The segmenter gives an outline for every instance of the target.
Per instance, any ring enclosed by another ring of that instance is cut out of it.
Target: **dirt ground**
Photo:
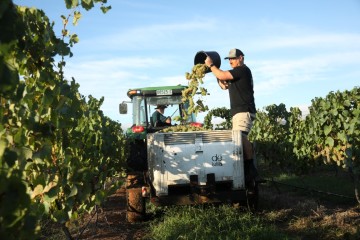
[[[290,235],[297,236],[307,235],[308,236],[302,239],[319,239],[315,232],[322,231],[323,234],[325,229],[329,229],[341,227],[345,232],[349,232],[350,239],[356,239],[351,236],[358,236],[356,232],[360,230],[360,208],[355,205],[351,206],[340,206],[332,204],[320,203],[312,199],[285,194],[280,194],[271,188],[263,188],[260,192],[260,204],[264,209],[257,214],[268,216],[266,219],[273,218],[273,223],[282,231],[286,232]],[[133,239],[142,239],[147,235],[150,221],[146,221],[141,223],[128,223],[126,220],[126,194],[124,186],[109,198],[98,211],[98,214],[94,214],[86,217],[84,222],[89,222],[79,239],[76,233],[76,239],[128,240]],[[311,235],[308,234],[311,227]],[[340,238],[330,238],[333,239],[342,239]]]
[[[117,240],[124,240],[141,239],[147,234],[146,227],[148,226],[148,222],[136,223],[128,223],[126,220],[126,194],[125,187],[122,187],[114,194],[110,196],[100,209],[98,209],[98,214],[95,214],[90,220],[90,215],[89,218],[90,222],[85,230],[82,235],[80,239],[88,239]]]

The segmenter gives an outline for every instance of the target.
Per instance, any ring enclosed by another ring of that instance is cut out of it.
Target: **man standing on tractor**
[[[232,130],[241,130],[243,135],[244,157],[244,167],[247,184],[252,184],[248,182],[256,178],[258,174],[253,162],[254,157],[253,144],[249,141],[247,136],[251,129],[256,116],[256,112],[253,85],[253,79],[251,71],[244,63],[244,53],[240,50],[235,48],[230,50],[229,55],[224,59],[229,59],[229,62],[232,69],[227,71],[223,71],[213,64],[212,59],[208,56],[205,61],[205,63],[216,77],[219,85],[224,90],[229,90],[230,104],[230,109],[232,117]]]

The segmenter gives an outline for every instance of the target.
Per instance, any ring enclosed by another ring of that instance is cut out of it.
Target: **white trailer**
[[[245,199],[246,194],[244,172],[244,161],[242,143],[242,135],[240,131],[224,130],[215,130],[213,131],[175,132],[162,133],[158,132],[147,135],[148,182],[150,197],[152,202],[162,205],[222,202],[237,202]]]

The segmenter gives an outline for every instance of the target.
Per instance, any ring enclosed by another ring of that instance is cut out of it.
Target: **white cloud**
[[[311,81],[313,85],[316,82],[321,82],[328,78],[328,74],[340,71],[345,66],[360,64],[360,51],[356,52],[349,52],[341,53],[337,52],[319,55],[310,55],[304,58],[296,59],[280,59],[280,57],[272,61],[254,61],[250,63],[253,65],[253,74],[256,76],[255,81],[255,92],[259,95],[270,95],[274,92],[284,88],[288,85],[304,83]],[[346,74],[346,72],[341,74]]]
[[[146,25],[146,23],[140,27],[124,28],[118,32],[113,32],[108,35],[84,40],[82,43],[82,47],[95,46],[100,49],[113,51],[120,50],[129,51],[127,50],[138,51],[153,50],[158,48],[167,49],[175,46],[193,44],[194,37],[203,34],[203,31],[210,31],[213,21],[214,20],[196,20],[187,22],[183,21],[178,23],[152,24]]]
[[[308,52],[304,52],[310,54],[314,51],[314,49],[318,50],[323,49],[332,50],[333,52],[342,51],[343,49],[352,48],[357,45],[359,50],[360,48],[359,44],[360,40],[360,34],[342,33],[318,33],[304,32],[300,33],[295,36],[289,36],[289,32],[282,32],[284,33],[273,36],[268,36],[264,39],[259,40],[254,43],[253,46],[255,48],[259,51],[289,48],[301,48],[305,47],[308,48]]]

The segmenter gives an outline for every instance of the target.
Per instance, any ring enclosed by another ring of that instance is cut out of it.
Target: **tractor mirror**
[[[120,103],[119,106],[119,110],[120,114],[127,114],[127,104],[123,102],[124,103]]]

